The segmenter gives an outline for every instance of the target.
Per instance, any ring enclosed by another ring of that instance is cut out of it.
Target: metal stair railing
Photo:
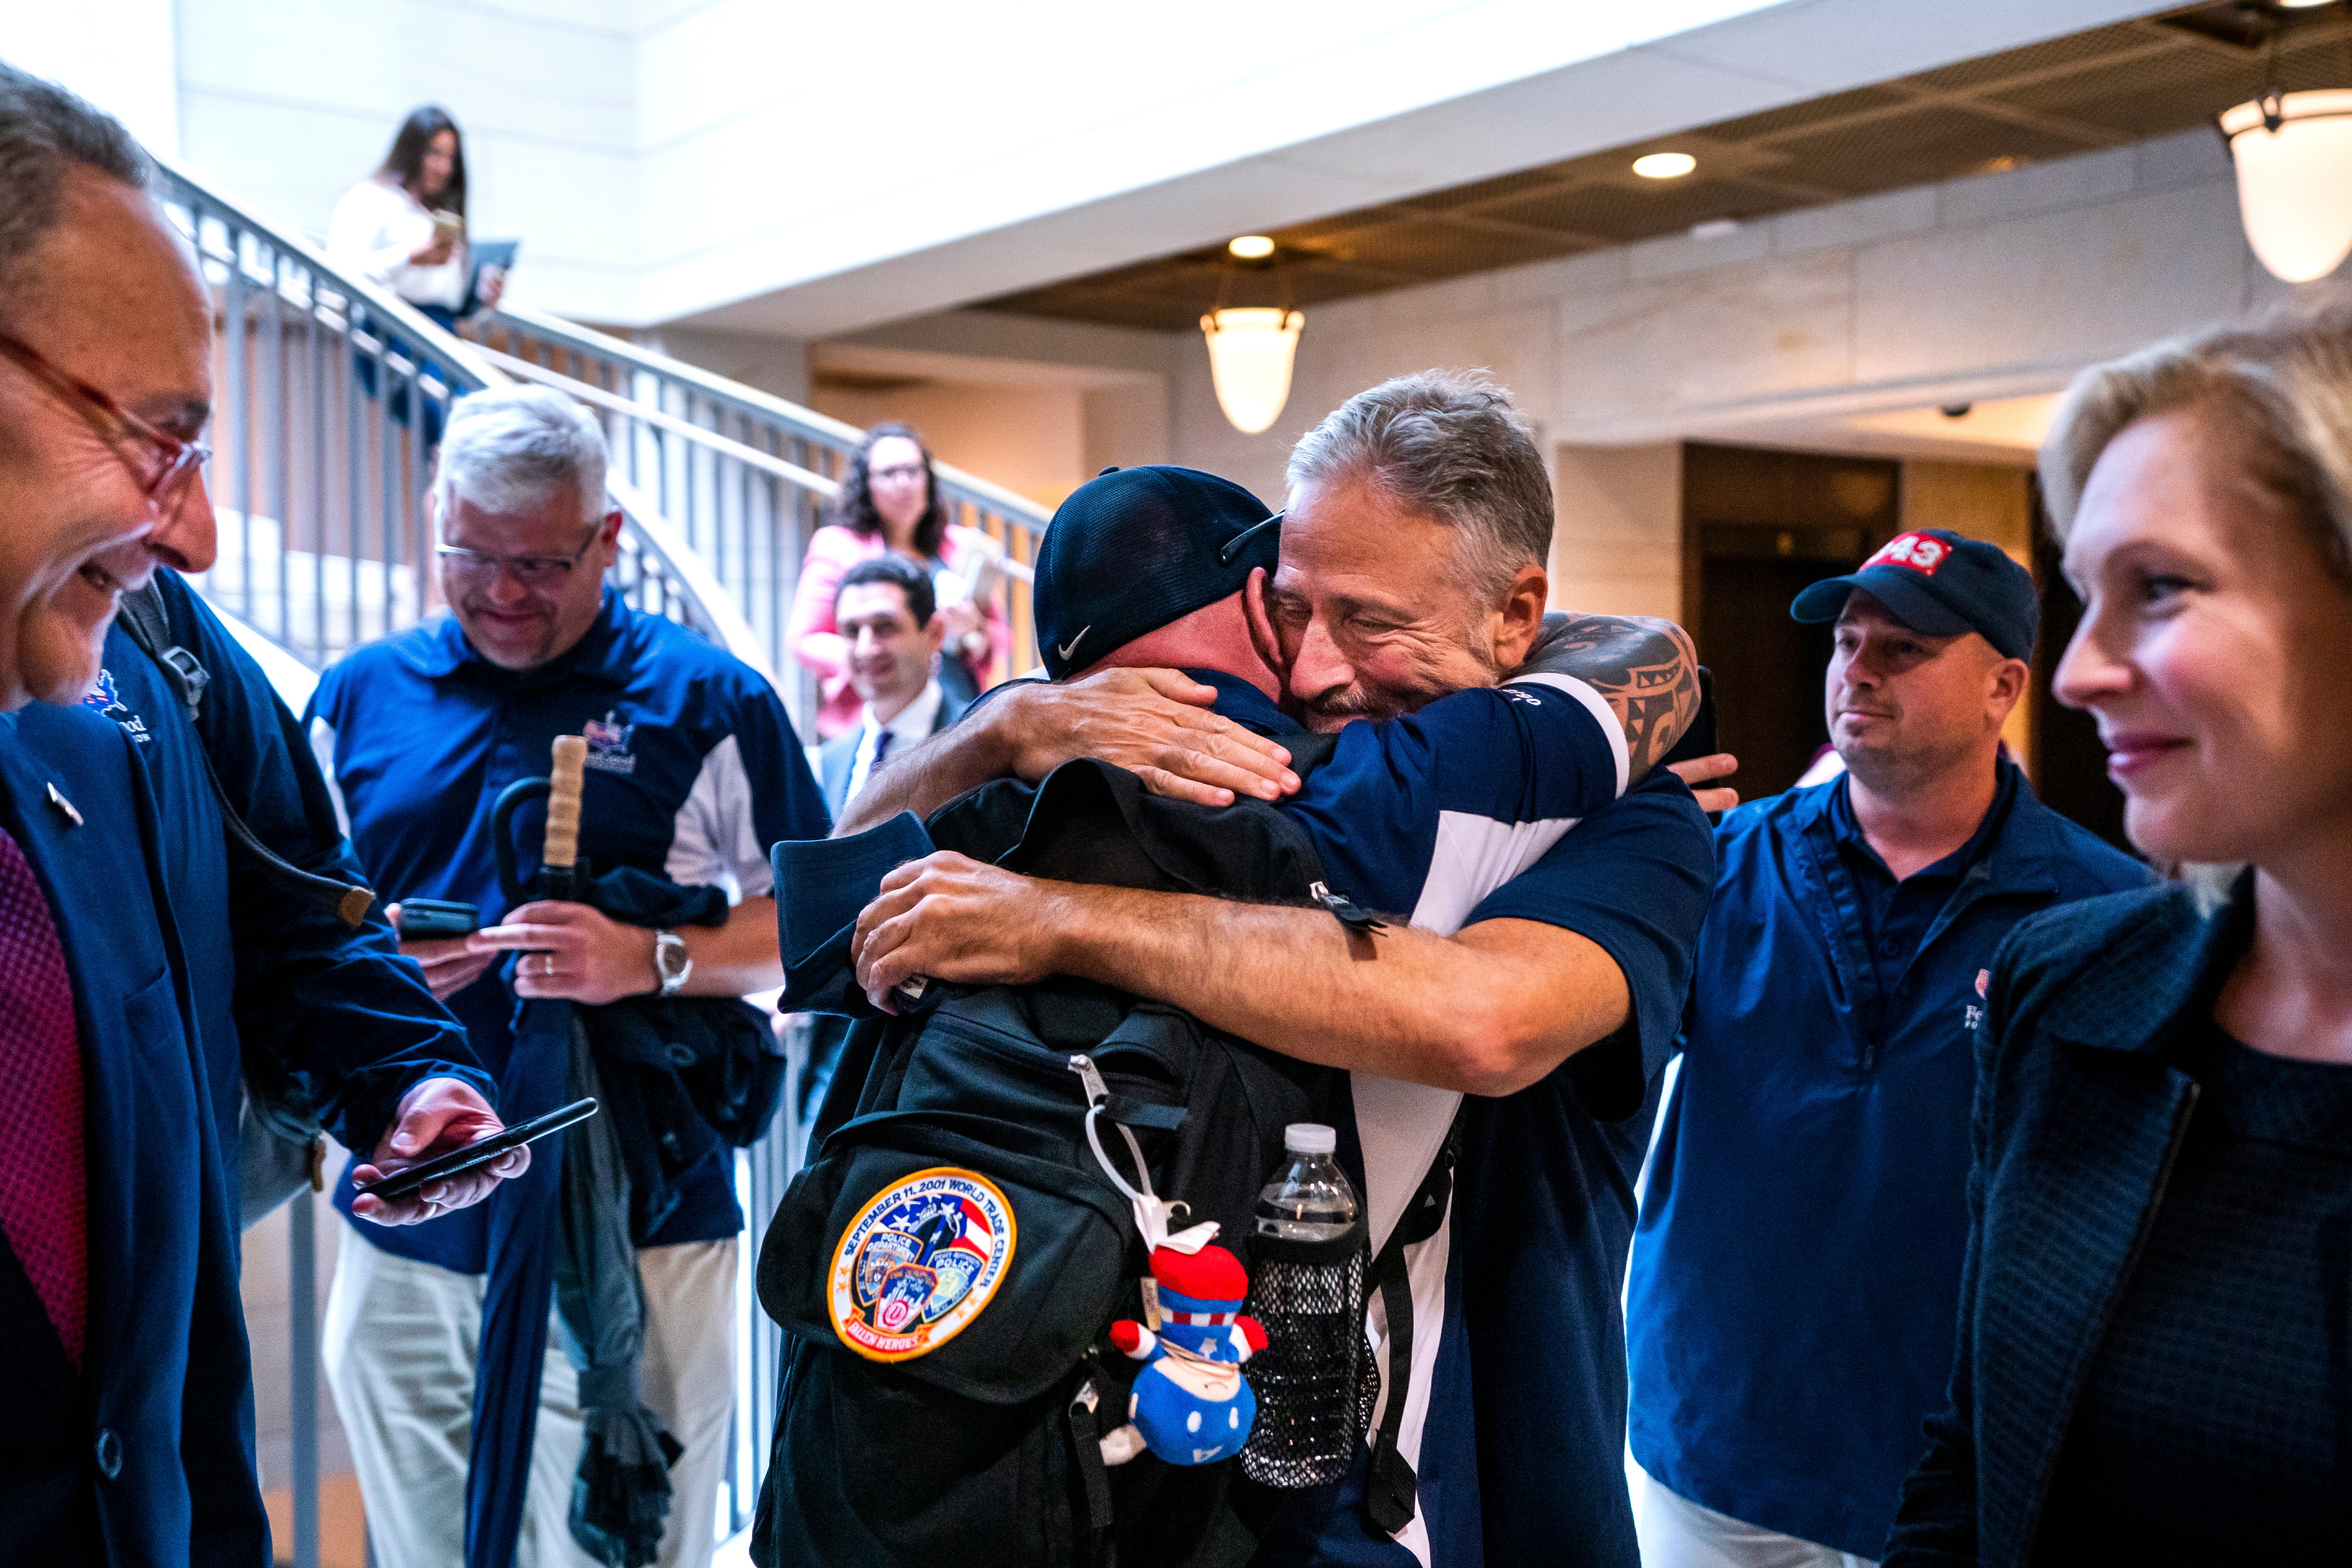
[[[710,563],[793,690],[795,715],[814,712],[814,689],[786,647],[786,626],[800,560],[865,432],[840,421],[627,342],[526,308],[509,307],[476,318],[465,330],[483,359],[509,374],[563,389],[603,411],[616,468],[681,528],[684,541]],[[1013,646],[990,676],[996,680],[1037,664],[1030,594],[1031,569],[1049,513],[1019,495],[944,464],[934,464],[939,493],[959,538],[998,555]]]
[[[215,310],[213,497],[220,526],[220,558],[194,582],[215,605],[316,671],[360,643],[403,629],[439,607],[423,508],[435,442],[453,399],[512,381],[490,358],[376,286],[341,271],[308,241],[264,220],[161,160],[156,195],[194,247]],[[667,486],[646,490],[632,448],[618,444],[609,495],[626,518],[613,581],[635,607],[682,622],[775,680],[782,661],[745,615],[741,573],[723,581],[696,539],[662,510]],[[747,1525],[764,1469],[782,1341],[759,1309],[750,1283],[756,1242],[799,1161],[791,1106],[766,1137],[737,1158],[737,1187],[751,1226],[740,1266],[736,1335],[740,1382],[723,1512],[735,1530]],[[292,1500],[291,1562],[303,1568],[319,1563],[319,1206],[306,1189],[286,1206],[289,1322],[283,1351],[290,1399],[289,1477]],[[781,563],[787,593],[798,553]]]
[[[435,440],[455,397],[512,381],[468,345],[378,286],[341,272],[305,239],[272,226],[165,163],[159,181],[163,205],[194,246],[215,306],[213,495],[220,519],[220,559],[196,585],[314,668],[360,643],[403,628],[437,607],[423,508]],[[772,677],[774,668],[731,600],[655,503],[624,479],[609,488],[626,521],[614,580],[635,606],[682,621]]]

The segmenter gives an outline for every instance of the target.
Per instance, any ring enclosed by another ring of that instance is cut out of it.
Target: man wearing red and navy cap
[[[2000,754],[2001,726],[2026,684],[2038,617],[2032,577],[1994,545],[1941,529],[1903,532],[1852,574],[1811,584],[1791,605],[1797,620],[1836,623],[1824,700],[1842,776],[1738,808],[1715,831],[1719,877],[1697,949],[1678,1081],[1662,1123],[1633,1251],[1627,1303],[1635,1515],[1644,1568],[1850,1568],[1880,1556],[1902,1479],[1923,1451],[1922,1421],[1945,1402],[1968,1222],[1965,1190],[1981,977],[2003,935],[2039,909],[2144,883],[2146,869],[2042,805],[2018,767]]]

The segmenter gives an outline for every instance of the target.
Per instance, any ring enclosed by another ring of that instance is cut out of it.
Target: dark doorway
[[[2124,796],[2106,773],[2106,753],[2091,714],[2059,704],[2053,692],[2053,680],[2060,660],[2079,623],[2084,607],[2062,574],[2060,548],[2051,533],[2037,477],[2031,488],[2033,517],[2034,572],[2040,593],[2040,627],[2032,673],[2037,699],[2033,774],[2037,791],[2048,805],[2128,853],[2136,853],[2124,833]]]
[[[1798,624],[1788,615],[1790,602],[1802,587],[1852,569],[1897,529],[1897,468],[1892,462],[1693,444],[1685,448],[1684,509],[1687,577],[1697,590],[1685,607],[1702,661],[1714,672],[1719,742],[1741,760],[1733,784],[1751,801],[1790,788],[1827,742],[1822,686],[1832,641],[1830,627]]]

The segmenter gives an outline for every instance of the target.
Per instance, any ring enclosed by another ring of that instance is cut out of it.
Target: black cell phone
[[[1660,759],[1661,766],[1711,755],[1718,751],[1714,683],[1711,669],[1702,666],[1696,668],[1701,695],[1698,710],[1690,727],[1665,756]]]
[[[404,938],[443,939],[465,936],[479,927],[479,912],[478,907],[470,903],[419,898],[401,900],[398,933]]]
[[[373,1184],[356,1187],[356,1194],[389,1199],[408,1195],[426,1183],[474,1170],[524,1144],[587,1119],[597,1112],[598,1102],[593,1098],[582,1100],[541,1116],[505,1129],[487,1138],[393,1173]]]

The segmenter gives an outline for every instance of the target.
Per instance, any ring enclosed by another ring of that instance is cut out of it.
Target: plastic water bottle
[[[1245,1473],[1258,1483],[1284,1489],[1326,1485],[1344,1478],[1362,1433],[1359,1381],[1366,1375],[1363,1331],[1366,1271],[1366,1232],[1357,1194],[1333,1157],[1337,1136],[1329,1126],[1301,1122],[1286,1128],[1286,1166],[1260,1193],[1251,1248],[1250,1312],[1265,1329],[1269,1343],[1248,1363],[1248,1376],[1259,1405],[1256,1423],[1240,1458]]]

